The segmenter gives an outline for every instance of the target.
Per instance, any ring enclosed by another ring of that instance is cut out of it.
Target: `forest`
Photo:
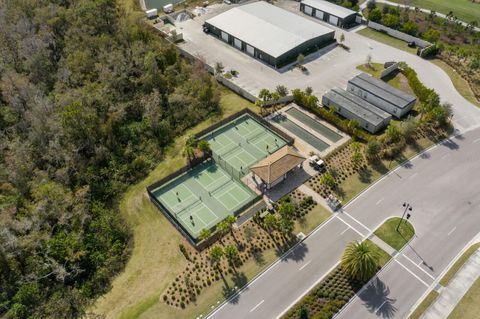
[[[73,318],[82,316],[95,297],[109,289],[113,276],[123,269],[133,243],[127,226],[118,212],[118,202],[128,186],[143,177],[161,160],[165,149],[175,137],[213,113],[219,112],[219,88],[201,65],[190,65],[180,58],[176,50],[151,31],[138,19],[126,13],[116,0],[0,0],[0,318]]]

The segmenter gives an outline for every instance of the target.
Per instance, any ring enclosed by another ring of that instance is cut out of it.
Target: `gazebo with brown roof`
[[[250,168],[254,175],[258,176],[265,184],[267,189],[269,189],[287,178],[288,173],[300,167],[306,158],[302,156],[289,146],[284,146],[284,147],[257,163]]]

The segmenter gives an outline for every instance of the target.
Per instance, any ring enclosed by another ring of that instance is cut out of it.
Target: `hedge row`
[[[432,93],[436,93],[434,90],[427,87],[419,80],[416,71],[414,70],[410,67],[405,64],[404,64],[401,69],[402,74],[407,78],[410,87],[411,87],[415,94],[418,98],[420,102],[425,103],[431,95]]]

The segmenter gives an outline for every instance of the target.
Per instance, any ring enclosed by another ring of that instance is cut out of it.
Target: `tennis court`
[[[246,205],[256,199],[257,195],[240,182],[233,178],[212,160],[208,160],[152,191],[155,197],[195,240],[203,229],[210,229],[228,216],[233,214]]]
[[[208,141],[216,160],[226,164],[232,169],[226,168],[229,173],[235,175],[239,173],[240,177],[246,174],[251,166],[287,144],[285,140],[247,114],[246,114],[209,133],[201,138]]]

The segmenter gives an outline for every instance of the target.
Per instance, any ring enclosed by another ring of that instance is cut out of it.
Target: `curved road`
[[[311,63],[324,63],[323,73],[315,75],[316,80],[324,78],[322,85],[313,86],[316,91],[338,85],[340,74],[351,74],[367,54],[371,54],[374,61],[384,62],[392,60],[405,61],[416,70],[421,81],[438,92],[442,100],[452,103],[454,111],[453,122],[459,135],[444,142],[392,172],[351,203],[345,207],[345,211],[337,214],[312,234],[299,246],[251,283],[238,296],[218,307],[209,318],[277,318],[314,286],[338,261],[347,243],[351,241],[367,237],[382,221],[390,216],[401,214],[401,203],[408,200],[414,208],[411,220],[416,229],[417,234],[411,245],[395,257],[378,275],[378,279],[365,289],[336,318],[404,318],[423,293],[436,282],[437,277],[448,264],[480,230],[479,198],[480,182],[480,128],[480,110],[460,96],[447,75],[437,66],[416,56],[363,37],[355,33],[345,32],[346,44],[352,48],[349,53],[343,52],[327,63],[320,59]]]

